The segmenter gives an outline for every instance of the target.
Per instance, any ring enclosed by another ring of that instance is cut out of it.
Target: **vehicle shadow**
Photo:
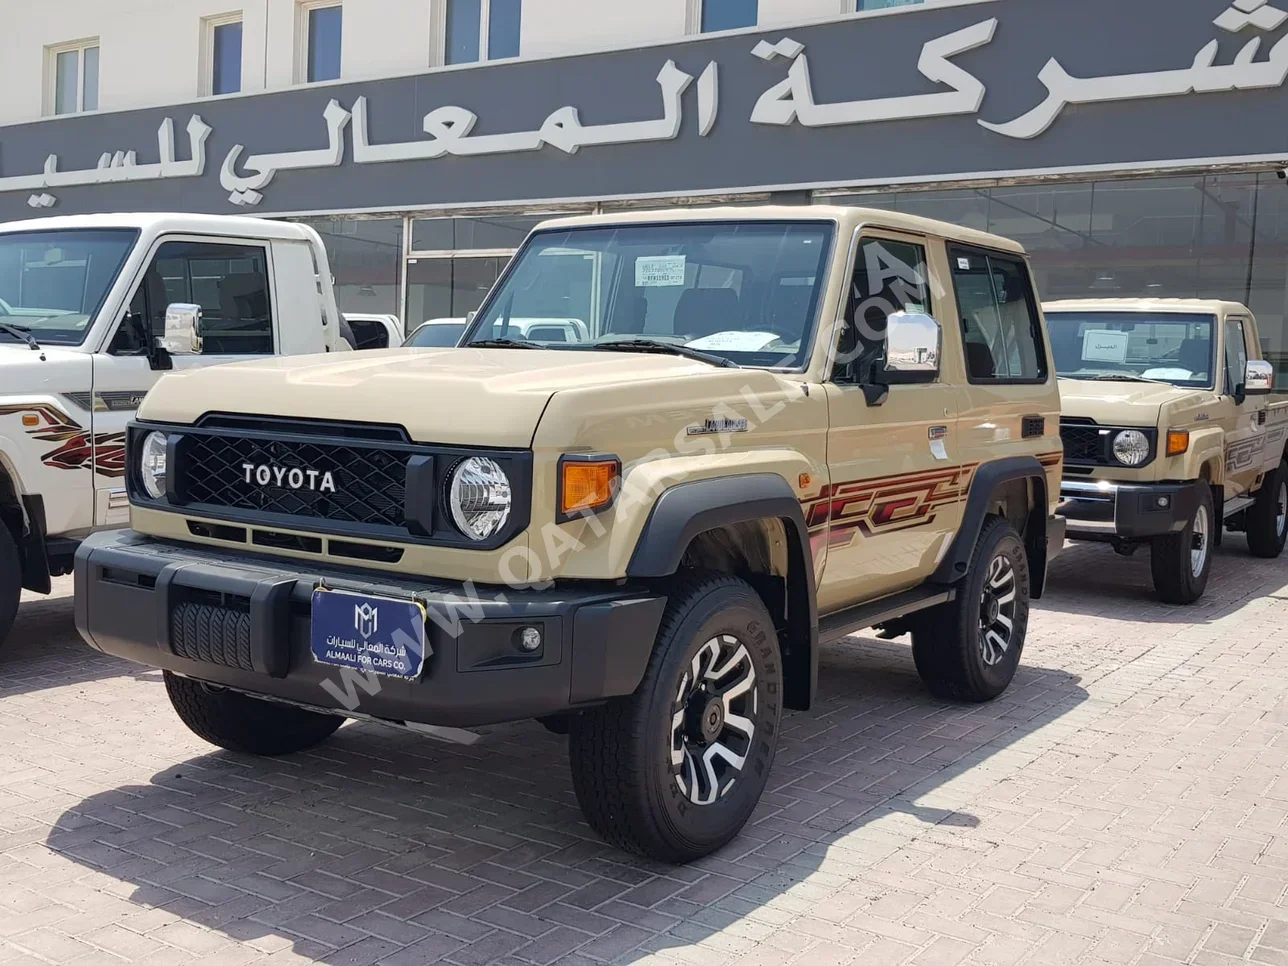
[[[906,644],[854,638],[824,650],[821,699],[812,711],[786,717],[769,789],[746,831],[721,853],[684,868],[632,858],[601,843],[582,820],[568,776],[566,743],[532,722],[497,729],[475,746],[450,745],[371,723],[350,724],[313,751],[271,761],[215,751],[159,771],[150,784],[127,785],[92,795],[62,813],[47,836],[47,848],[87,869],[83,880],[128,902],[124,926],[193,951],[216,953],[236,941],[266,953],[287,949],[322,963],[426,963],[446,956],[463,963],[550,963],[577,952],[576,961],[634,962],[657,950],[689,946],[715,936],[749,912],[773,903],[840,854],[875,862],[925,833],[996,838],[1006,833],[954,808],[985,781],[1001,781],[1006,774],[971,775],[969,791],[944,786],[1062,717],[1088,698],[1077,677],[1064,671],[1023,665],[1010,691],[992,704],[963,706],[936,701],[921,688]],[[158,728],[182,728],[173,718],[156,722]]]
[[[1149,547],[1142,547],[1130,556],[1119,555],[1107,544],[1070,541],[1050,567],[1047,591],[1037,605],[1041,610],[1122,621],[1196,625],[1209,623],[1236,611],[1283,583],[1283,561],[1252,557],[1242,534],[1226,533],[1221,546],[1215,549],[1205,595],[1192,605],[1166,605],[1156,597],[1152,582]]]
[[[7,639],[0,648],[0,698],[123,676],[140,677],[148,671],[140,666],[97,652],[84,643],[74,625],[74,603],[68,586],[66,595],[46,597],[26,596],[20,604],[16,621]]]

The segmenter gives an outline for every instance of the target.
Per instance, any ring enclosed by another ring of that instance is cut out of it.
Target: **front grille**
[[[385,527],[403,527],[407,464],[409,452],[321,439],[274,439],[257,436],[191,434],[184,436],[176,456],[176,490],[182,502],[238,510]],[[268,467],[268,483],[263,483],[264,473],[259,467]]]
[[[1102,435],[1102,428],[1094,424],[1086,424],[1061,421],[1061,435],[1064,447],[1065,462],[1107,464],[1105,445],[1106,436]]]
[[[251,621],[249,612],[219,605],[184,601],[173,606],[170,621],[171,648],[176,655],[192,660],[248,671],[254,671],[251,655]]]

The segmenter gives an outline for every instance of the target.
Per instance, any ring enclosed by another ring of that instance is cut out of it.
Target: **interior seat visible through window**
[[[739,328],[742,324],[741,304],[737,292],[730,288],[695,289],[687,289],[679,299],[674,315],[674,331],[676,335],[682,335],[691,341],[721,332]]]

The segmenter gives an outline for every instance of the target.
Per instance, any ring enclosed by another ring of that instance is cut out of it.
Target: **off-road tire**
[[[1198,506],[1192,519],[1182,531],[1155,538],[1151,543],[1151,572],[1156,593],[1163,602],[1178,605],[1187,605],[1196,601],[1203,595],[1211,571],[1216,528],[1219,524],[1215,518],[1214,503],[1210,487],[1204,484],[1200,489]],[[1196,523],[1202,513],[1206,513],[1206,550],[1199,572],[1194,572],[1191,552],[1195,547]]]
[[[585,817],[593,829],[613,846],[664,862],[683,863],[708,855],[733,839],[749,819],[764,790],[775,753],[781,715],[782,669],[776,630],[760,596],[743,580],[719,574],[696,572],[679,575],[673,584],[648,665],[637,691],[579,715],[572,720],[569,741],[573,786]],[[713,804],[695,805],[677,780],[671,756],[677,745],[673,721],[696,655],[730,635],[746,648],[755,676],[756,711],[748,716],[756,723],[741,772]]]
[[[0,645],[3,645],[16,618],[22,587],[22,573],[20,557],[17,546],[10,531],[4,524],[0,522]]]
[[[1284,492],[1288,485],[1288,461],[1282,461],[1274,471],[1266,475],[1261,488],[1257,493],[1255,504],[1246,510],[1245,519],[1246,536],[1249,550],[1254,556],[1265,558],[1277,558],[1282,554],[1288,534],[1288,493]]]
[[[234,691],[208,686],[165,671],[164,682],[172,705],[182,721],[197,736],[210,743],[232,751],[262,756],[277,756],[305,750],[323,741],[336,731],[344,721],[342,717],[315,712],[279,703],[253,698]]]
[[[957,586],[957,598],[922,615],[913,623],[913,657],[920,677],[929,691],[940,699],[980,703],[994,699],[1008,688],[1016,672],[1025,640],[1030,600],[1030,583],[1027,555],[1022,539],[1011,524],[1003,518],[993,518],[982,527],[967,575]],[[998,558],[1003,559],[1013,575],[1014,600],[1009,619],[1012,624],[1006,648],[996,664],[986,663],[982,612],[986,584],[990,579],[990,568]]]

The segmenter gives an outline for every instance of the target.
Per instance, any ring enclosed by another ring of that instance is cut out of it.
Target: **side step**
[[[1237,497],[1224,502],[1222,509],[1222,513],[1223,519],[1228,519],[1229,517],[1250,507],[1255,503],[1255,497]]]
[[[956,596],[956,587],[923,586],[871,602],[855,606],[823,617],[819,622],[819,643],[830,643],[867,628],[954,600]]]

